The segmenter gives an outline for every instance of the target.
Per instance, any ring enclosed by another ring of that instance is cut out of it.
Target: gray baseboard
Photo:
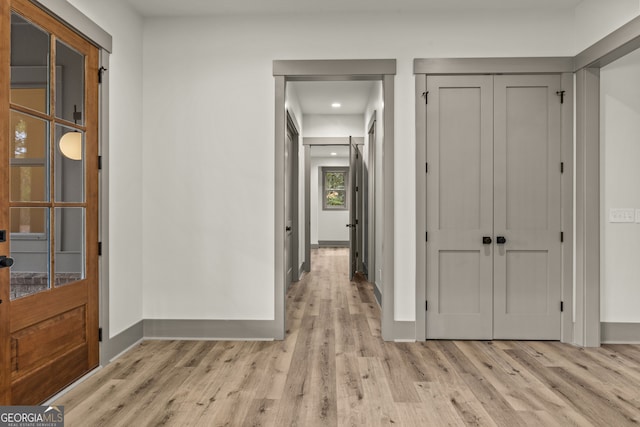
[[[319,244],[310,244],[310,249],[317,249],[319,248]]]
[[[393,341],[410,341],[412,342],[416,340],[415,323],[414,321],[393,321]]]
[[[318,243],[318,247],[324,248],[327,247],[349,247],[349,241],[320,241],[319,239]]]
[[[374,295],[380,307],[382,306],[382,294],[377,284],[375,283],[374,282],[373,287]]]
[[[143,330],[143,321],[140,321],[118,334],[108,339],[103,339],[101,345],[105,347],[103,355],[106,360],[101,361],[103,365],[105,365],[122,353],[140,341],[144,339]]]
[[[601,325],[601,342],[605,344],[640,344],[640,323],[607,323],[603,322]]]
[[[188,339],[223,340],[273,340],[278,330],[274,320],[196,320],[162,319],[144,319],[144,339]]]

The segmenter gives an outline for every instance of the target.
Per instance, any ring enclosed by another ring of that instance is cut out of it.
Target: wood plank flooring
[[[598,349],[581,349],[555,342],[517,342],[433,341],[414,343],[388,343],[380,339],[380,312],[369,283],[348,281],[348,252],[343,249],[319,249],[313,251],[313,271],[291,287],[287,296],[288,331],[286,340],[278,342],[145,341],[60,398],[56,403],[65,406],[66,426],[466,426],[631,426],[640,424],[640,346],[608,345]]]

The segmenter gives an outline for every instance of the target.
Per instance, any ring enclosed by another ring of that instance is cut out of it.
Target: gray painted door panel
[[[427,338],[490,339],[492,335],[492,248],[482,244],[482,236],[491,236],[493,224],[492,208],[493,200],[492,164],[493,160],[493,93],[491,76],[430,76],[427,80],[429,99],[427,110],[427,157],[429,168],[427,179],[427,214],[428,240],[427,271],[429,308],[427,312]]]
[[[494,257],[494,339],[560,339],[561,263],[561,244],[560,240],[561,220],[561,125],[561,104],[555,92],[561,87],[560,75],[540,75],[536,76],[496,76],[494,83],[495,97],[494,174],[495,190],[494,233],[506,237],[506,244],[499,245]]]
[[[537,76],[428,76],[427,133],[427,230],[427,299],[429,303],[426,319],[427,339],[560,339],[561,260],[560,233],[560,104],[555,93],[560,87],[560,76]],[[503,236],[507,243],[498,245],[496,236]],[[483,236],[492,238],[491,244],[483,244]]]

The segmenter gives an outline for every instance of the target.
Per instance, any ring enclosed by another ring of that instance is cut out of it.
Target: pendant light
[[[67,158],[73,160],[82,160],[82,133],[76,130],[65,133],[61,138],[59,142],[59,148],[62,154]],[[75,125],[77,121],[81,119],[81,113],[77,111],[77,107],[75,104],[73,116]]]

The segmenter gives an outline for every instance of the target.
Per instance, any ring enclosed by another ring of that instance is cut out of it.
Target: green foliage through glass
[[[342,170],[338,171],[324,171],[324,186],[325,208],[334,209],[346,209],[346,191],[347,171]]]

